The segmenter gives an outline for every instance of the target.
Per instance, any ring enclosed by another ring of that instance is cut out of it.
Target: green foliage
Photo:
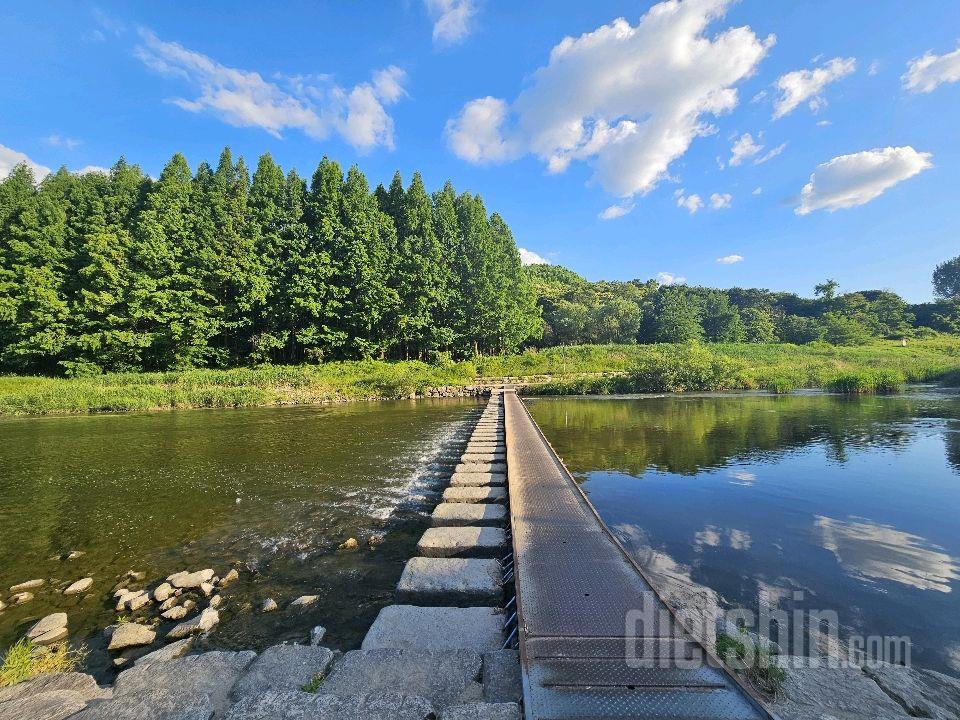
[[[60,643],[49,646],[39,646],[24,637],[9,648],[4,655],[0,668],[0,689],[29,679],[39,674],[71,672],[80,669],[86,656],[83,650],[74,650],[64,643]]]
[[[871,338],[870,333],[864,325],[856,320],[836,312],[826,312],[817,321],[823,337],[825,341],[835,345],[862,345],[868,343]]]
[[[655,346],[640,358],[630,374],[631,385],[635,391],[648,392],[678,392],[704,390],[721,390],[743,387],[742,375],[745,365],[741,361],[719,354],[707,347],[695,342],[683,345]]]
[[[781,693],[783,684],[787,678],[787,671],[775,664],[769,652],[756,646],[745,637],[734,638],[724,633],[718,633],[715,643],[715,652],[729,667],[743,674],[751,686],[755,688],[766,699],[773,700]],[[749,649],[746,643],[750,643]]]
[[[848,394],[892,393],[901,390],[906,382],[906,378],[901,371],[880,368],[882,369],[867,369],[840,375],[828,384],[829,389],[833,391]]]
[[[944,299],[956,299],[960,298],[960,255],[942,263],[937,266],[933,274],[933,283],[935,295],[939,298]]]

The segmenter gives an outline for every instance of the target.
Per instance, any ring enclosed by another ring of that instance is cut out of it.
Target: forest
[[[215,168],[204,161],[193,173],[184,155],[175,154],[155,180],[121,158],[109,172],[71,173],[64,168],[37,183],[26,166],[18,166],[0,184],[0,373],[80,377],[109,373],[314,363],[336,360],[413,360],[474,359],[561,345],[709,342],[859,345],[877,338],[916,338],[960,331],[960,258],[942,264],[933,275],[938,302],[912,305],[888,290],[841,293],[832,279],[816,286],[813,299],[760,289],[660,286],[656,281],[590,282],[560,265],[523,266],[512,233],[501,215],[488,212],[480,195],[456,192],[450,182],[431,194],[416,173],[405,188],[398,171],[389,185],[372,188],[357,166],[346,171],[325,156],[308,182],[294,171],[285,173],[268,154],[261,157],[251,177],[245,162],[224,149]]]

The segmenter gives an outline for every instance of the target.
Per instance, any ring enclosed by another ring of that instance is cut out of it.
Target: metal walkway
[[[633,718],[723,720],[774,718],[685,629],[644,578],[641,570],[615,539],[558,458],[513,390],[503,392],[514,560],[519,644],[522,668],[526,720]]]

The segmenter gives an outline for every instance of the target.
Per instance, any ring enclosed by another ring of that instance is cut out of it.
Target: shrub
[[[906,377],[901,371],[886,369],[868,369],[859,371],[841,374],[828,383],[828,387],[831,391],[849,394],[892,393],[900,390],[906,382]]]
[[[631,383],[635,391],[666,392],[702,391],[743,388],[745,383],[744,374],[745,365],[742,361],[719,354],[698,343],[691,343],[677,346],[657,346],[652,352],[640,357],[630,375]]]

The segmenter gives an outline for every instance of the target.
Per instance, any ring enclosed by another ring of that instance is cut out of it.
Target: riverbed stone
[[[266,649],[257,657],[234,686],[231,692],[231,699],[237,701],[248,695],[258,695],[270,690],[296,690],[309,683],[316,677],[325,676],[334,658],[334,653],[327,648],[311,646],[280,644]]]
[[[59,612],[47,615],[28,629],[26,633],[26,637],[31,640],[40,643],[39,639],[44,637],[55,631],[66,630],[68,621],[67,613]]]
[[[443,709],[439,716],[439,720],[520,720],[519,706],[515,703],[487,703],[483,702],[451,706]]]
[[[252,652],[222,652],[216,651],[159,662],[139,663],[119,674],[115,683],[113,695],[109,700],[92,702],[71,720],[208,720],[215,715],[222,715],[228,710],[230,690],[257,655]]]
[[[189,637],[170,643],[160,648],[133,660],[135,665],[143,665],[155,662],[160,662],[174,659],[183,656],[191,649],[194,637]]]
[[[171,629],[166,636],[166,641],[177,640],[195,634],[208,632],[219,623],[219,613],[214,609],[210,608],[206,608],[195,618],[191,620],[180,624]]]
[[[180,620],[187,616],[189,610],[183,606],[176,605],[161,613],[161,617],[167,620]]]
[[[906,709],[911,716],[930,718],[937,720],[955,720],[960,717],[960,679],[934,671],[884,663],[878,663],[865,666],[864,671],[889,696]]]
[[[262,606],[262,612],[267,613],[276,611],[278,608],[276,601],[271,598],[267,598],[264,602]]]
[[[208,606],[215,609],[219,609],[223,601],[222,595],[217,594],[210,598]]]
[[[0,612],[2,612],[7,606],[1,599],[0,602]]]
[[[505,524],[507,517],[507,510],[504,505],[487,503],[442,503],[436,507],[431,517],[431,524],[435,527],[447,527],[471,525],[492,526],[499,526]]]
[[[170,575],[166,579],[174,588],[189,589],[198,588],[204,583],[208,583],[214,576],[214,569],[207,569],[193,572],[183,571]]]
[[[505,503],[507,499],[506,489],[499,487],[477,486],[476,487],[462,486],[448,487],[444,492],[442,497],[444,502],[453,503]]]
[[[79,594],[87,591],[93,583],[93,577],[87,577],[76,581],[67,587],[63,592],[64,595],[68,595]]]
[[[108,650],[115,651],[130,647],[149,645],[156,639],[156,633],[154,629],[148,626],[137,623],[128,622],[119,624],[113,631],[108,646]]]
[[[500,611],[491,607],[429,607],[409,605],[390,605],[382,609],[364,638],[361,649],[387,648],[432,650],[467,649],[484,652],[500,648],[503,641],[502,626],[504,617]]]
[[[164,603],[173,596],[174,588],[169,582],[163,582],[153,590],[153,599],[159,603]]]
[[[452,487],[481,487],[485,486],[496,487],[503,487],[506,483],[506,473],[455,473],[450,477],[449,484]]]
[[[500,566],[497,560],[485,559],[435,558],[415,557],[407,562],[397,587],[397,595],[400,600],[411,604],[465,606],[501,602],[503,592]]]
[[[21,605],[34,599],[34,594],[28,591],[25,591],[13,594],[7,598],[12,606]]]
[[[518,649],[497,649],[483,653],[483,698],[486,703],[498,704],[503,703],[520,703],[522,695],[522,677]]]
[[[292,601],[287,607],[288,611],[301,611],[317,603],[319,599],[319,595],[303,595]]]
[[[773,709],[785,720],[809,720],[813,718],[836,718],[840,720],[891,720],[910,716],[857,666],[845,663],[838,667],[830,667],[818,658],[807,658],[791,656],[781,656],[776,662],[787,669],[787,677],[782,686],[783,696],[773,705]]]
[[[442,527],[444,528],[428,528],[418,543],[417,550],[420,555],[426,557],[497,557],[502,556],[507,545],[504,529],[491,527]]]
[[[437,707],[443,707],[455,701],[469,685],[480,678],[482,663],[480,655],[474,651],[464,649],[452,650],[422,650],[381,648],[370,650],[358,650],[347,652],[335,666],[319,688],[318,693],[340,695],[352,695],[360,688],[372,693],[392,691],[401,688],[406,692],[424,697]]]
[[[92,676],[77,672],[68,672],[55,674],[45,674],[0,690],[0,720],[62,720],[83,709],[89,701],[110,698],[111,690],[100,687]]]
[[[209,582],[205,582],[200,584],[200,589],[203,593],[205,597],[209,597],[212,593],[215,587],[213,583]]]
[[[310,693],[298,690],[269,690],[259,695],[246,697],[232,707],[226,715],[225,720],[431,720],[435,717],[434,708],[427,699],[419,696],[395,692],[354,694],[347,696]]]
[[[239,572],[235,569],[231,569],[219,581],[219,586],[224,587],[231,583],[239,578]]]
[[[10,587],[10,592],[15,593],[27,590],[33,590],[45,585],[45,580],[40,578],[19,583]]]

